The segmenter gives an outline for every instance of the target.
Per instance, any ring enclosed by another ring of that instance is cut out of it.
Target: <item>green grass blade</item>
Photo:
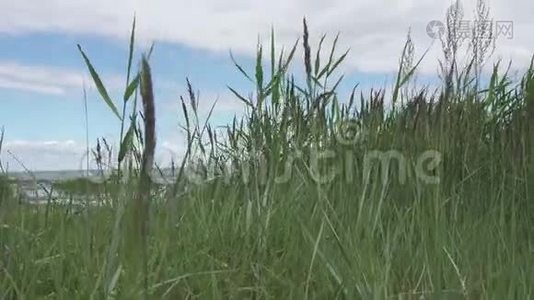
[[[137,89],[139,85],[140,78],[139,73],[134,79],[127,87],[124,94],[123,99],[125,103],[128,102],[128,101]]]
[[[130,38],[129,49],[128,59],[127,70],[127,79],[126,84],[129,85],[131,70],[132,63],[134,51],[135,39],[136,19],[134,15]]]
[[[89,59],[86,55],[79,44],[77,46],[83,58],[97,88],[101,96],[108,106],[117,117],[120,121],[122,119],[117,108],[110,97],[105,87],[98,74],[91,63]]]
[[[120,146],[118,160],[119,163],[123,161],[127,154],[132,148],[133,144],[133,140],[135,128],[135,121],[133,118],[132,121],[128,130]]]

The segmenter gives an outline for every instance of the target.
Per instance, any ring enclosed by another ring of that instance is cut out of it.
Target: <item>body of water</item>
[[[95,182],[102,182],[107,176],[101,172],[95,170],[89,171],[50,171],[22,172],[9,173],[8,175],[11,180],[16,183],[14,185],[20,200],[30,204],[40,205],[44,205],[51,202],[57,204],[77,204],[84,205],[88,203],[92,205],[102,204],[102,199],[89,199],[85,196],[72,196],[53,190],[52,185],[56,182],[71,180],[82,178],[87,178]],[[162,170],[162,173],[158,172],[153,175],[153,181],[164,184],[173,182],[174,178],[171,174],[171,170]]]

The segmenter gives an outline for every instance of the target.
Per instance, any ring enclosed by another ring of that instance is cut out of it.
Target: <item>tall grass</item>
[[[79,48],[102,98],[122,123],[117,176],[112,178],[120,187],[104,197],[113,199],[112,205],[84,209],[85,219],[60,206],[52,206],[46,227],[42,210],[22,205],[7,205],[11,198],[1,200],[2,210],[11,209],[0,215],[0,295],[4,298],[113,298],[130,299],[235,298],[454,299],[458,298],[527,299],[534,295],[534,201],[534,65],[530,67],[520,82],[513,82],[497,63],[487,86],[481,89],[480,72],[469,72],[470,62],[462,70],[454,60],[447,63],[455,69],[445,73],[443,87],[436,91],[406,89],[419,63],[413,63],[410,39],[405,46],[392,99],[387,99],[383,90],[357,94],[356,89],[348,99],[340,99],[337,89],[342,79],[335,72],[349,53],[337,54],[337,36],[325,56],[326,37],[314,52],[309,41],[309,31],[305,21],[302,40],[284,52],[276,52],[274,32],[269,49],[258,47],[256,65],[251,74],[234,60],[238,71],[257,85],[251,98],[233,89],[229,89],[248,109],[220,132],[198,116],[198,98],[189,82],[187,98],[180,98],[188,146],[174,183],[163,194],[151,189],[149,177],[155,144],[154,116],[146,100],[153,97],[148,60],[142,60],[140,74],[132,77],[133,30],[122,113],[116,107],[87,55]],[[288,71],[300,44],[303,48],[304,80],[300,84]],[[139,91],[144,104],[143,127],[139,125],[136,101]],[[369,164],[369,154],[387,158],[381,163]],[[130,127],[125,131],[127,104],[131,104]],[[417,165],[423,153],[432,154],[423,166]],[[264,69],[266,55],[271,70]]]

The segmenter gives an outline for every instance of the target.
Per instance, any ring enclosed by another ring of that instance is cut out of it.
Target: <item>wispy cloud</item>
[[[32,171],[82,170],[86,168],[87,158],[87,152],[85,143],[73,140],[57,140],[41,141],[19,140],[13,140],[4,142],[0,156],[0,160],[3,166],[7,167],[9,171],[23,171],[27,168]],[[179,161],[183,156],[185,152],[185,143],[181,135],[177,135],[168,139],[163,139],[157,149],[156,154],[156,162],[159,166],[168,167],[172,160]],[[90,168],[97,168],[92,154],[89,158],[90,162]],[[117,160],[116,145],[113,148],[112,158],[113,162]]]
[[[246,107],[244,103],[239,100],[233,95],[228,90],[223,92],[212,92],[204,93],[200,94],[199,107],[198,107],[200,115],[203,117],[207,117],[211,112],[211,117],[225,116],[230,117],[234,115],[241,115],[244,111]]]
[[[80,152],[83,148],[80,144],[73,140],[55,141],[40,141],[18,140],[8,141],[3,145],[6,150],[15,151],[23,150],[24,151],[38,151],[44,154],[54,153],[55,154],[59,152],[62,154],[76,154]]]
[[[11,171],[19,171],[24,169],[21,163],[32,170],[52,170],[81,169],[83,165],[85,154],[85,146],[81,143],[71,140],[65,140],[59,141],[55,140],[45,141],[14,140],[5,142],[2,148],[1,159],[4,166],[8,166]]]
[[[0,77],[0,88],[11,89],[17,90],[34,92],[42,94],[46,94],[59,95],[64,94],[64,90],[60,87],[46,84],[32,82],[32,83],[27,82],[13,79]]]
[[[59,95],[65,94],[72,90],[80,90],[85,82],[88,86],[92,86],[92,81],[88,79],[83,70],[74,70],[42,65],[29,65],[11,61],[0,61],[0,88],[19,90],[44,94]],[[120,76],[110,75],[104,78],[109,89],[113,89],[122,87],[123,81]]]
[[[4,62],[0,61],[0,87],[47,94],[63,94],[69,89],[82,87],[83,81],[83,74],[79,72],[47,66],[31,65],[26,65],[15,62]]]

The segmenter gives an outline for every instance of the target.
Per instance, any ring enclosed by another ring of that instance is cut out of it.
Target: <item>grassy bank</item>
[[[120,108],[111,100],[86,54],[80,49],[103,98],[122,123],[120,130],[121,143],[112,192],[108,192],[111,206],[93,207],[74,213],[66,206],[31,209],[13,202],[0,186],[0,298],[27,298],[86,299],[90,298],[155,299],[211,298],[426,299],[528,299],[534,295],[534,74],[532,65],[521,79],[514,81],[497,65],[489,80],[483,80],[472,63],[459,67],[453,56],[444,57],[442,86],[436,90],[406,88],[417,70],[410,41],[402,52],[397,82],[391,94],[378,90],[368,95],[355,92],[347,99],[338,98],[336,70],[346,56],[331,48],[310,49],[306,25],[302,39],[283,53],[276,53],[276,43],[258,49],[256,68],[250,72],[237,65],[238,70],[257,85],[253,98],[231,91],[247,108],[247,112],[220,132],[198,117],[198,99],[188,82],[190,94],[181,100],[188,147],[182,165],[177,166],[175,183],[156,191],[150,181],[153,155],[153,100],[149,55],[142,60],[139,73],[132,72],[132,54],[128,61],[128,82]],[[297,60],[296,47],[303,47],[304,74],[294,77],[287,71]],[[142,105],[143,118],[137,113]]]

